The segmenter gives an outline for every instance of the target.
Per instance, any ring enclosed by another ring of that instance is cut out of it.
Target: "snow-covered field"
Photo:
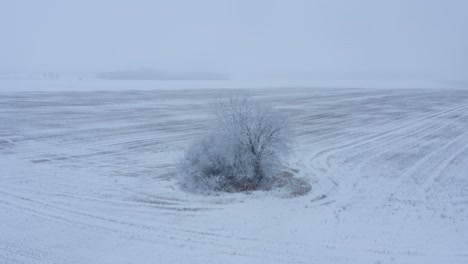
[[[248,93],[255,98],[271,103],[289,115],[297,133],[295,151],[288,161],[299,177],[307,178],[313,189],[304,196],[288,197],[287,190],[204,196],[183,192],[176,183],[175,166],[190,142],[210,127],[210,102],[229,91],[222,89],[132,90],[106,91],[37,91],[15,92],[5,88],[0,94],[0,263],[468,263],[468,90],[442,89],[397,89],[303,88],[248,89]]]

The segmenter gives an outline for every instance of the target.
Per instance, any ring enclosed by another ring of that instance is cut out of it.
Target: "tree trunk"
[[[254,164],[254,172],[255,174],[256,184],[254,185],[258,185],[263,178],[264,178],[264,174],[263,169],[261,165],[260,160],[256,159],[255,163]]]

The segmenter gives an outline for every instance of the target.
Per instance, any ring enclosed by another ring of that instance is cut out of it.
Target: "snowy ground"
[[[313,190],[305,196],[285,198],[283,191],[201,196],[180,191],[173,168],[189,143],[209,127],[209,102],[227,92],[221,89],[105,91],[0,92],[0,263],[468,263],[468,91],[431,89],[373,89],[309,88],[277,89],[250,89],[249,93],[256,98],[272,103],[290,115],[298,135],[295,153],[289,160],[292,167],[312,184]]]

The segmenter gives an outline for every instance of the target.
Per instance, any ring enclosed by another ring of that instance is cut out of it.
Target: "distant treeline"
[[[149,69],[139,69],[137,70],[114,71],[97,73],[96,77],[99,79],[120,80],[226,80],[230,78],[227,75],[218,73],[204,72],[182,72],[176,73],[165,71]]]

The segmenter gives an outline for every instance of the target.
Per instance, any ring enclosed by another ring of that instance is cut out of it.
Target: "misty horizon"
[[[83,1],[65,2],[48,0],[39,2],[31,1],[17,1],[4,4],[0,13],[0,26],[4,40],[0,45],[0,72],[90,72],[123,71],[148,68],[173,72],[216,72],[234,77],[241,76],[303,78],[400,78],[465,79],[468,68],[468,17],[464,14],[468,7],[468,2],[462,1],[288,1],[131,1]]]

